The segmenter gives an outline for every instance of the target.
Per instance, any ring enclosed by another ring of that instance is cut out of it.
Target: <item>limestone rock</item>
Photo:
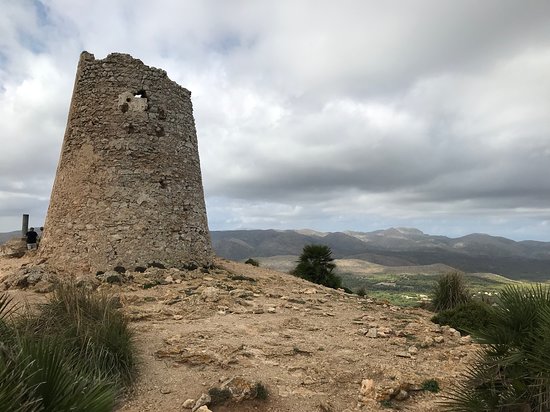
[[[370,328],[367,333],[366,336],[370,338],[377,338],[378,335],[377,330],[376,328]]]
[[[402,389],[400,389],[398,393],[395,395],[395,399],[399,401],[402,401],[408,398],[409,396],[408,392]]]
[[[118,272],[113,270],[114,271],[101,272],[96,275],[96,278],[101,281],[106,283],[113,284],[122,284],[125,280],[125,276],[122,274]]]
[[[211,403],[211,398],[209,394],[202,394],[199,398],[195,403],[194,407],[192,408],[192,412],[196,412],[198,410],[202,407]]]
[[[19,238],[8,240],[8,241],[0,245],[0,257],[18,258],[24,256],[27,251],[26,241]]]
[[[410,353],[412,355],[416,355],[418,352],[418,348],[415,346],[413,345],[408,348],[408,353]]]
[[[223,390],[228,390],[231,394],[233,401],[238,402],[256,397],[255,388],[255,384],[242,377],[234,377],[222,383],[221,388]]]
[[[411,353],[402,351],[400,351],[396,353],[396,356],[406,358],[410,358],[412,357]]]
[[[434,343],[434,339],[431,337],[427,336],[421,341],[420,345],[422,348],[426,348],[432,346]]]
[[[209,302],[215,302],[219,301],[220,297],[220,295],[219,290],[215,287],[206,287],[201,293],[201,298],[206,301]]]
[[[3,279],[3,282],[6,288],[12,288],[25,289],[29,288],[41,293],[46,293],[53,290],[58,277],[48,272],[43,266],[33,266],[21,269],[11,274]]]
[[[470,335],[467,335],[460,338],[459,343],[462,345],[466,345],[472,343],[472,339]]]
[[[372,397],[374,394],[375,389],[374,384],[374,380],[372,379],[363,379],[361,383],[360,394],[364,397]]]

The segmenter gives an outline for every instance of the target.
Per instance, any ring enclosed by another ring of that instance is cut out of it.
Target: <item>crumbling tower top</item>
[[[83,51],[79,61],[65,135],[40,248],[41,256],[47,258],[50,266],[60,269],[82,268],[90,271],[111,269],[117,265],[131,269],[157,262],[170,267],[180,267],[190,263],[208,266],[213,260],[205,207],[195,126],[189,91],[169,79],[165,71],[150,67],[126,54],[112,53],[102,60],[96,60],[92,54]]]

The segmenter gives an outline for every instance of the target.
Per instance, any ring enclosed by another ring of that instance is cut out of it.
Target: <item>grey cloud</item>
[[[34,213],[45,214],[43,198],[49,191],[58,158],[78,54],[84,48],[101,58],[113,51],[129,52],[148,64],[166,69],[170,77],[192,91],[211,226],[218,227],[326,227],[337,230],[385,225],[418,225],[435,231],[447,229],[458,233],[495,214],[495,219],[482,225],[497,232],[506,226],[518,236],[543,233],[547,216],[549,158],[550,58],[550,3],[543,1],[426,1],[393,3],[368,1],[184,2],[135,0],[80,2],[53,0],[40,10],[30,1],[9,3],[0,17],[0,135],[0,191],[8,194],[0,204],[0,217],[15,213],[18,204],[25,208],[38,206]]]
[[[302,2],[298,6],[285,1],[266,24],[266,30],[262,32],[253,49],[237,55],[234,66],[229,65],[234,77],[247,76],[252,72],[267,73],[269,78],[288,93],[309,93],[324,97],[336,94],[361,96],[391,92],[399,94],[403,88],[409,87],[420,78],[450,72],[476,71],[492,65],[495,61],[521,51],[528,43],[530,47],[547,44],[550,32],[546,17],[550,9],[550,5],[543,1],[516,2],[512,1],[462,2],[439,2],[435,1],[405,2],[395,5],[367,2],[345,1],[336,3]]]

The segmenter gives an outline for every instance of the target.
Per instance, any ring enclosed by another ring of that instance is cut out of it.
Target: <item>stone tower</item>
[[[40,254],[51,267],[62,270],[82,269],[92,272],[122,266],[129,269],[157,262],[169,267],[184,267],[189,264],[210,265],[213,257],[204,200],[196,133],[189,91],[169,79],[165,71],[150,67],[126,54],[112,53],[102,60],[96,60],[92,54],[83,51],[79,61],[65,135],[45,225],[44,236],[40,245]]]

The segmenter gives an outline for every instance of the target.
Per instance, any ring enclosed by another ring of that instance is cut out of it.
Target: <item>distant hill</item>
[[[0,244],[1,244],[13,238],[22,236],[21,235],[21,231],[14,231],[10,232],[0,233]]]
[[[332,250],[335,258],[358,259],[386,266],[415,266],[441,264],[446,265],[468,272],[483,272],[500,274],[513,279],[521,279],[545,281],[550,279],[550,242],[523,241],[519,242],[504,238],[482,234],[472,234],[457,238],[428,235],[417,229],[411,228],[392,228],[371,232],[350,232],[322,233],[305,230],[296,231],[256,230],[222,231],[212,231],[211,235],[214,249],[218,255],[229,259],[240,260],[252,257],[269,257],[285,255],[299,255],[304,245],[315,243],[329,246]]]
[[[512,279],[523,279],[535,281],[550,281],[550,242],[526,241],[517,242],[509,239],[483,234],[471,234],[457,238],[430,235],[413,228],[390,228],[371,232],[318,232],[306,229],[296,230],[253,230],[211,231],[213,247],[218,256],[234,260],[242,260],[253,257],[298,256],[306,244],[324,244],[332,249],[334,257],[338,259],[355,259],[392,267],[401,267],[435,265],[446,265],[467,272],[493,273],[502,275]],[[21,235],[19,231],[0,233],[0,243]]]
[[[323,236],[301,234],[296,231],[289,230],[285,231],[267,230],[237,230],[235,231],[212,231],[211,236],[214,249],[219,256],[235,260],[241,260],[253,256],[261,256],[266,257],[284,255],[299,255],[306,244],[319,243],[330,246],[335,257],[341,257],[361,253],[365,250],[365,245],[361,240],[342,233],[329,233]]]

